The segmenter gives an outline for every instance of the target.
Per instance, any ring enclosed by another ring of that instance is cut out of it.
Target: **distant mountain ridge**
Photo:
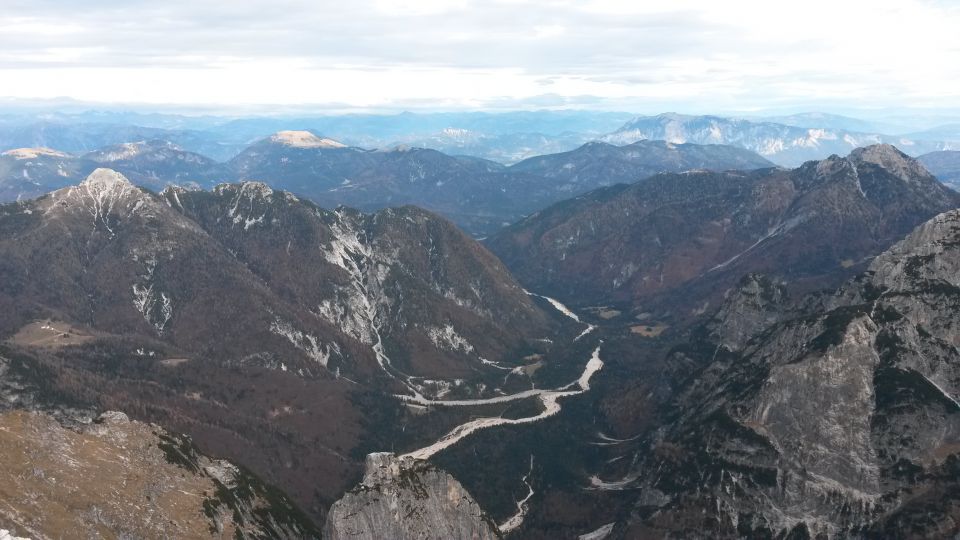
[[[170,184],[186,185],[196,187],[205,187],[226,179],[230,176],[223,165],[203,155],[185,150],[173,143],[161,140],[149,140],[109,146],[83,155],[80,159],[92,161],[100,167],[105,167],[121,171],[134,182],[158,191]]]
[[[960,151],[942,151],[923,155],[917,158],[921,163],[943,182],[951,187],[955,190],[960,190]]]
[[[253,142],[283,130],[305,130],[324,134],[347,145],[368,148],[388,148],[399,144],[431,148],[449,154],[467,154],[508,164],[533,156],[567,151],[615,132],[631,119],[631,113],[576,110],[539,110],[495,113],[476,112],[318,115],[299,114],[243,118],[106,111],[32,113],[0,115],[0,149],[46,146],[74,153],[85,153],[107,145],[140,140],[161,139],[171,141],[189,151],[199,153],[220,161],[227,161]],[[849,135],[858,141],[859,146],[883,142],[897,145],[912,155],[956,147],[926,147],[913,152],[905,141],[960,142],[955,124],[918,131],[919,124],[903,118],[890,123],[821,112],[808,112],[798,114],[746,116],[749,122],[800,128],[782,141],[789,147],[795,139],[814,141],[823,147],[819,153],[812,149],[784,154],[783,159],[775,155],[763,155],[782,165],[793,166],[807,159],[822,159],[833,153],[846,154],[853,148],[830,144],[828,137]],[[699,141],[692,138],[683,141],[647,134],[647,139],[663,139],[673,142],[723,142],[715,139]],[[635,138],[607,140],[619,144],[635,142]],[[715,115],[728,121],[734,120],[732,116]],[[803,134],[802,130],[814,130],[815,134]]]
[[[275,116],[236,118],[232,116],[203,116],[90,110],[76,113],[63,112],[10,114],[0,115],[0,149],[45,146],[56,148],[73,153],[85,153],[107,145],[140,140],[160,139],[169,140],[189,151],[201,153],[219,161],[229,160],[251,143],[282,130],[306,130],[325,134],[348,145],[369,148],[383,148],[397,145],[426,146],[451,154],[467,153],[490,159],[500,159],[510,162],[534,155],[571,149],[591,139],[613,130],[631,117],[630,113],[568,110],[511,111],[498,113],[475,112],[373,114],[282,114]],[[473,143],[465,147],[463,137],[449,135],[464,132],[472,134]]]
[[[370,211],[412,203],[448,217],[473,234],[484,235],[563,198],[621,181],[634,181],[657,172],[702,168],[716,170],[768,167],[771,163],[745,150],[722,146],[670,145],[645,142],[620,150],[605,143],[590,143],[568,153],[540,156],[509,167],[477,157],[448,155],[432,149],[404,146],[375,150],[353,147],[308,131],[282,131],[254,143],[227,163],[219,163],[166,141],[151,140],[113,145],[79,156],[47,149],[15,149],[0,156],[0,202],[28,198],[77,182],[98,167],[109,167],[121,172],[135,182],[158,192],[169,184],[208,189],[221,182],[253,180],[265,182],[274,187],[299,194],[327,207],[346,205]]]
[[[617,144],[625,144],[646,139],[663,140],[674,143],[727,144],[751,150],[783,166],[797,166],[806,161],[824,158],[832,154],[845,155],[855,148],[877,144],[893,144],[914,156],[937,150],[945,150],[960,146],[956,143],[920,140],[877,133],[864,133],[842,129],[780,124],[768,121],[757,121],[717,116],[700,116],[667,113],[654,116],[640,116],[629,122],[616,131],[605,136],[602,140]],[[819,123],[809,117],[804,118],[804,122]]]
[[[650,128],[635,142],[622,146],[593,141],[566,152],[532,157],[510,166],[477,157],[447,154],[433,149],[402,145],[373,150],[357,147],[309,130],[283,130],[252,143],[228,162],[220,163],[172,142],[152,139],[109,146],[76,157],[56,150],[14,149],[0,157],[0,200],[26,199],[80,180],[99,165],[116,169],[137,183],[157,191],[171,184],[208,189],[221,182],[256,180],[299,194],[329,208],[343,204],[369,211],[409,203],[445,215],[476,236],[485,236],[553,203],[616,183],[631,183],[660,172],[747,170],[772,166],[771,162],[742,146],[751,147],[777,161],[786,156],[819,156],[836,147],[846,153],[857,144],[890,137],[861,135],[715,117],[694,117],[670,114],[638,119],[633,128],[610,135],[607,139],[637,139],[640,123]],[[478,135],[467,130],[446,129],[447,136],[468,141]],[[690,139],[730,144],[702,144],[671,142]],[[648,140],[646,135],[661,137],[667,141]]]
[[[429,149],[405,147],[374,151],[350,147],[292,147],[269,138],[252,145],[228,164],[239,178],[257,179],[304,196],[327,206],[344,204],[370,210],[400,204],[415,204],[446,215],[471,232],[482,234],[489,233],[555,201],[624,179],[636,181],[656,172],[704,168],[716,170],[767,167],[770,163],[747,151],[726,147],[643,143],[621,149],[601,143],[589,143],[572,152],[538,157],[507,167],[491,161],[471,157],[451,156]]]
[[[558,182],[558,190],[567,191],[573,194],[620,183],[632,183],[661,172],[677,172],[689,170],[748,170],[773,167],[772,163],[753,152],[730,146],[716,145],[676,144],[663,141],[644,140],[623,146],[600,142],[592,142],[568,152],[529,158],[510,167],[510,171],[520,171],[540,175]]]

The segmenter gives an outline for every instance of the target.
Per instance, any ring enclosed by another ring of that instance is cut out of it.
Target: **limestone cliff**
[[[496,527],[461,484],[449,474],[434,467],[426,462],[409,458],[401,458],[389,453],[374,453],[367,456],[365,476],[360,484],[335,503],[330,512],[324,530],[324,537],[331,540],[352,539],[358,540],[390,538],[398,540],[415,539],[493,539],[501,537]]]

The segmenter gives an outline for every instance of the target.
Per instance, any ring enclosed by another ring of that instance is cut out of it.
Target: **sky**
[[[397,0],[233,0],[0,0],[0,98],[70,99],[98,103],[129,103],[230,108],[307,105],[330,110],[587,108],[617,110],[706,112],[910,107],[960,109],[960,2],[917,0],[806,0],[800,1],[676,0],[652,2],[643,0]]]

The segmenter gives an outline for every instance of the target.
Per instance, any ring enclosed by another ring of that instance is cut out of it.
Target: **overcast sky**
[[[0,14],[0,96],[23,98],[67,97],[94,102],[234,106],[261,104],[307,104],[328,107],[391,108],[519,108],[535,106],[563,106],[656,111],[669,109],[695,112],[789,108],[833,110],[862,107],[960,107],[960,2],[827,0],[777,1],[666,0],[527,1],[521,0],[247,0],[83,0],[2,0]]]

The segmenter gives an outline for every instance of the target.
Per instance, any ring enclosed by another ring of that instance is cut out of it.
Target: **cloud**
[[[346,103],[361,107],[384,107],[406,102],[429,103],[468,107],[499,106],[512,99],[520,106],[545,94],[578,104],[591,95],[595,104],[676,104],[676,108],[731,107],[741,109],[794,104],[843,103],[889,106],[904,101],[956,105],[960,96],[960,9],[949,2],[833,0],[794,2],[679,0],[663,3],[616,0],[358,0],[350,3],[308,0],[254,0],[230,3],[208,0],[87,0],[69,5],[61,0],[7,0],[0,24],[0,95],[35,98],[69,96],[90,101],[236,105],[256,103]]]

